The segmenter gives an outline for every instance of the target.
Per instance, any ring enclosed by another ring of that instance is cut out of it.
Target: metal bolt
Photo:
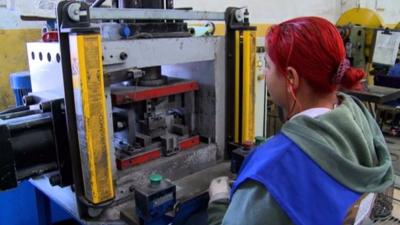
[[[124,125],[121,121],[118,121],[117,124],[117,128],[121,129],[122,127],[123,129]]]
[[[121,52],[120,55],[120,59],[122,60],[126,60],[128,56],[127,53],[123,52]]]

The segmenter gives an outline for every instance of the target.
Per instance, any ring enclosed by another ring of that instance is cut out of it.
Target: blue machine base
[[[155,220],[150,221],[152,222],[140,221],[145,225],[165,225],[169,224],[180,225],[202,225],[207,224],[208,215],[207,214],[207,210],[209,198],[208,193],[204,193],[204,194],[189,200],[181,204],[180,208],[175,217],[164,216]]]
[[[51,201],[47,198],[39,191],[34,188],[28,181],[24,181],[16,188],[8,191],[0,192],[0,224],[19,225],[40,225],[56,223],[62,221],[73,218],[56,204]]]

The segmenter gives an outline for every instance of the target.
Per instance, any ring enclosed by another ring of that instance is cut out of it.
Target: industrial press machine
[[[27,43],[27,53],[33,91],[24,97],[24,106],[13,108],[0,113],[1,176],[0,189],[4,190],[16,187],[19,181],[30,178],[33,185],[64,208],[83,224],[184,224],[192,214],[207,208],[208,199],[207,188],[212,178],[223,175],[234,176],[231,172],[231,165],[225,161],[237,152],[243,152],[243,145],[253,144],[255,136],[264,136],[266,117],[263,113],[266,100],[266,91],[262,74],[262,60],[264,47],[256,47],[255,28],[249,25],[249,14],[246,8],[228,8],[225,13],[193,11],[189,9],[173,9],[173,0],[131,1],[114,1],[111,8],[100,7],[103,1],[96,1],[91,4],[80,1],[63,1],[58,4],[55,17],[46,19],[56,19],[57,38],[51,42]],[[186,20],[205,21],[224,21],[226,28],[225,36],[192,37]],[[241,165],[236,160],[232,167]],[[256,51],[260,58],[257,62]],[[254,87],[261,89],[258,93]]]

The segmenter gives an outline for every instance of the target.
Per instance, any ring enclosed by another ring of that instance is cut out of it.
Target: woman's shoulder
[[[298,150],[299,148],[292,140],[282,133],[278,133],[272,137],[262,144],[258,146],[248,155],[243,164],[241,169],[240,174],[248,176],[259,173],[261,171],[268,171],[274,167],[278,163],[283,159],[288,152],[292,152],[294,150]]]
[[[295,144],[289,137],[284,134],[280,132],[275,135],[269,138],[262,144],[258,146],[250,153],[250,157],[253,158],[257,158],[261,157],[266,160],[269,159],[274,159],[278,157],[278,158],[283,154],[293,147]]]

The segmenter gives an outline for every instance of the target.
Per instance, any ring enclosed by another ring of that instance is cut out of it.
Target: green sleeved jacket
[[[267,225],[290,225],[292,224],[290,220],[275,201],[269,194],[267,190],[259,183],[252,181],[247,181],[236,191],[230,203],[227,200],[211,203],[208,209],[209,225],[216,225],[222,224],[227,225],[245,225],[249,224],[254,225],[258,224]]]
[[[393,172],[390,154],[381,131],[374,118],[360,101],[342,93],[337,93],[341,104],[331,111],[313,118],[306,115],[297,116],[284,124],[281,131],[295,143],[315,162],[327,173],[338,182],[352,190],[361,193],[382,192],[393,183]],[[214,225],[218,224],[229,225],[244,224],[249,225],[262,224],[267,225],[292,224],[289,218],[269,193],[265,186],[252,180],[248,180],[238,187],[231,200],[211,203],[208,210],[209,216],[209,224]]]

